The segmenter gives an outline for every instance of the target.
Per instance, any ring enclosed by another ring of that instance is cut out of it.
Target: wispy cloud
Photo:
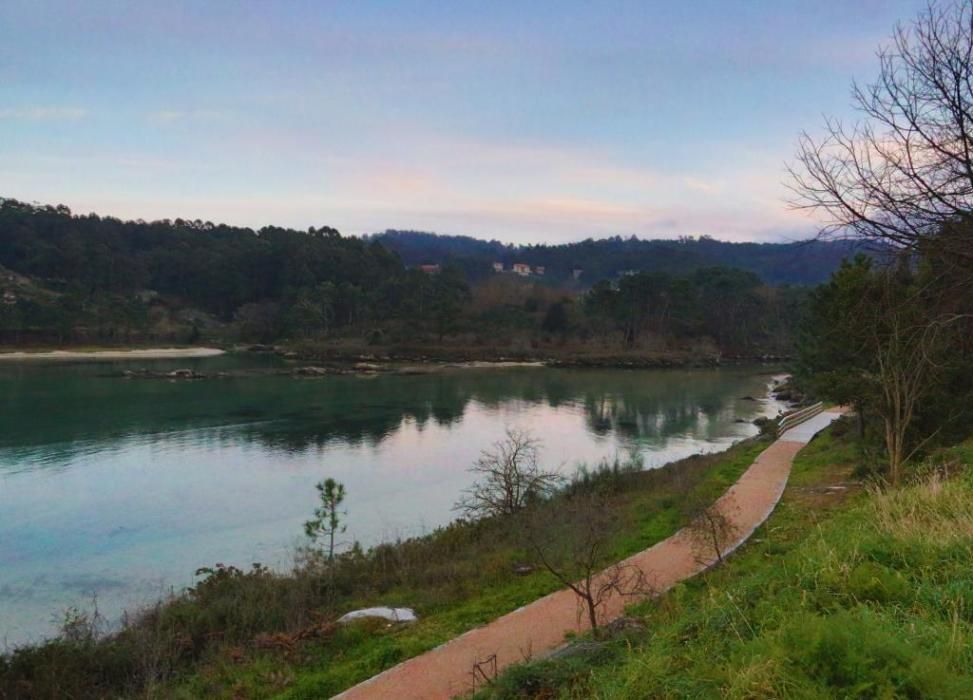
[[[75,107],[24,107],[20,108],[0,108],[0,119],[9,120],[40,121],[72,121],[85,118],[89,113],[86,109]]]
[[[200,121],[209,121],[219,119],[225,117],[226,113],[218,110],[206,109],[167,109],[150,112],[148,116],[149,121],[158,124],[171,124],[179,122],[202,120]]]

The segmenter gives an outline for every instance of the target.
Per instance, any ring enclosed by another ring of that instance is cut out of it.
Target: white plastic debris
[[[353,611],[346,614],[337,620],[340,623],[347,623],[356,620],[366,618],[380,618],[385,619],[391,622],[402,623],[416,622],[418,619],[415,613],[412,609],[406,608],[373,607]]]

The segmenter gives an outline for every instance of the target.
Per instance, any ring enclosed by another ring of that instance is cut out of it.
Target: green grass
[[[331,591],[327,567],[306,566],[288,575],[259,568],[246,572],[220,568],[189,591],[135,617],[122,631],[106,638],[94,635],[83,615],[68,637],[0,656],[0,698],[101,698],[105,697],[214,698],[315,698],[328,696],[561,587],[543,570],[519,576],[514,569],[530,560],[523,548],[522,531],[515,519],[452,524],[428,536],[342,556]],[[601,471],[579,489],[598,488],[619,515],[607,550],[605,565],[655,544],[684,525],[683,505],[687,500],[714,499],[735,481],[768,442],[757,438],[740,444],[723,453],[689,458],[660,469],[645,471]],[[345,611],[375,605],[405,606],[415,608],[421,619],[414,625],[390,627],[370,621],[341,627],[329,622]]]
[[[799,454],[788,490],[776,513],[726,565],[678,586],[656,602],[639,605],[631,612],[645,627],[595,648],[594,652],[564,661],[539,662],[507,671],[481,696],[495,698],[893,698],[973,698],[973,451],[973,440],[936,455],[920,481],[898,490],[881,491],[848,485],[857,461],[857,449],[849,433],[840,429],[834,434],[823,434]],[[952,479],[940,476],[942,465],[951,465]]]
[[[558,589],[560,585],[544,571],[521,577],[510,574],[512,564],[524,555],[517,547],[499,547],[488,555],[490,560],[475,562],[475,570],[461,583],[461,590],[451,597],[442,593],[432,595],[406,586],[378,598],[358,601],[361,605],[378,604],[408,605],[417,608],[421,621],[408,627],[393,628],[372,624],[344,627],[325,642],[304,645],[297,656],[263,655],[242,663],[220,662],[206,667],[176,689],[176,697],[276,697],[289,700],[328,697],[404,660],[423,653],[472,628],[485,623]],[[612,497],[614,507],[625,511],[624,527],[613,540],[612,561],[637,552],[669,536],[685,523],[680,505],[688,490],[715,499],[744,472],[768,443],[752,439],[721,454],[690,458],[661,471],[624,474]]]

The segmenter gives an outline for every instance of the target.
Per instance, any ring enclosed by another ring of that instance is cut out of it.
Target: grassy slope
[[[644,698],[728,697],[755,698],[911,697],[942,698],[973,697],[973,468],[973,441],[961,445],[938,458],[966,468],[948,481],[929,479],[898,491],[867,493],[849,482],[857,454],[848,437],[821,436],[799,454],[783,503],[764,527],[725,566],[675,588],[661,600],[632,610],[645,626],[584,653],[516,668],[503,675],[483,697]],[[827,490],[832,485],[850,486],[844,490]]]
[[[487,559],[473,562],[451,591],[404,587],[376,599],[360,599],[358,605],[405,605],[415,607],[421,618],[417,625],[388,630],[384,625],[365,623],[341,628],[328,640],[305,643],[290,653],[248,651],[244,658],[234,652],[221,655],[178,686],[163,689],[161,695],[185,698],[207,697],[258,698],[277,696],[290,699],[327,697],[400,662],[432,648],[469,629],[511,611],[558,588],[557,583],[543,571],[522,577],[511,574],[512,565],[522,553],[500,546]],[[617,507],[625,510],[629,526],[615,538],[613,560],[641,550],[668,536],[681,526],[680,494],[687,486],[713,500],[738,478],[767,443],[759,439],[739,444],[723,454],[692,458],[672,467],[671,473],[683,471],[696,474],[688,484],[657,478],[651,472],[625,475],[626,482],[615,496]]]

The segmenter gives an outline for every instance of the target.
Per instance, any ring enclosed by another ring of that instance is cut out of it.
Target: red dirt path
[[[446,699],[473,691],[473,665],[495,655],[498,670],[523,661],[527,655],[538,655],[563,645],[566,632],[584,632],[589,627],[585,619],[579,619],[577,597],[570,590],[562,590],[546,596],[484,626],[469,631],[430,651],[406,661],[351,688],[335,697],[342,700],[413,699]],[[737,540],[724,548],[729,552],[741,544],[769,517],[783,493],[795,455],[813,436],[841,414],[835,411],[822,414],[787,433],[762,452],[735,484],[716,501],[716,506],[732,524]],[[621,563],[640,567],[656,592],[663,592],[680,581],[699,573],[715,563],[715,553],[710,560],[702,559],[693,538],[685,529]],[[633,599],[616,595],[607,601],[599,617],[610,620],[620,617]]]

